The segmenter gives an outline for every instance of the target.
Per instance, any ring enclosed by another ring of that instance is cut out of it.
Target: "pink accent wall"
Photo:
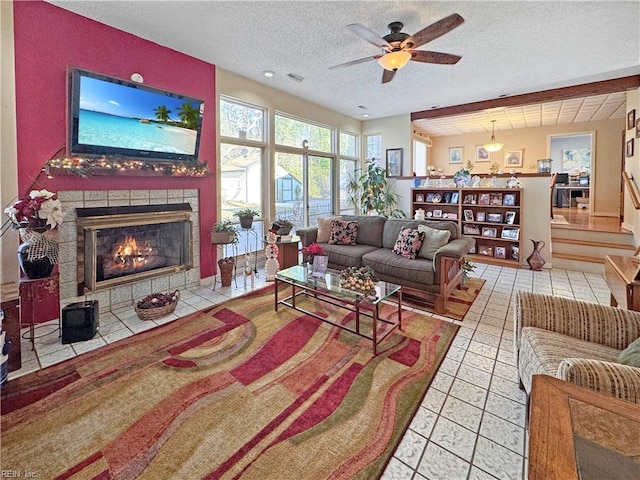
[[[205,104],[199,155],[200,161],[208,163],[211,171],[216,171],[216,151],[215,66],[176,51],[67,11],[42,1],[15,1],[14,7],[18,174],[19,192],[24,195],[43,166],[62,147],[66,147],[67,129],[67,67],[72,66],[127,80],[134,71],[143,75],[145,85],[172,91],[204,100]],[[209,232],[216,218],[216,184],[214,176],[203,178],[107,177],[98,176],[85,179],[68,176],[59,176],[49,180],[43,175],[37,186],[53,191],[72,190],[164,189],[199,189],[200,247],[201,275],[206,278],[214,273]]]

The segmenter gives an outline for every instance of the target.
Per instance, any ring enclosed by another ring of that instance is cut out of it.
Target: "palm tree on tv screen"
[[[163,122],[167,122],[169,119],[169,115],[171,112],[165,105],[161,105],[154,109],[154,112],[158,120]]]
[[[179,107],[178,115],[181,121],[189,128],[193,129],[197,129],[197,125],[199,117],[199,110],[196,108],[190,103],[184,103]]]

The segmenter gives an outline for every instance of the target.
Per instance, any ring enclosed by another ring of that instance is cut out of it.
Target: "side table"
[[[22,327],[29,326],[29,339],[34,350],[35,330],[36,324],[48,320],[45,316],[43,312],[57,312],[57,318],[60,319],[59,280],[59,275],[57,272],[48,277],[40,279],[30,279],[22,278],[19,283],[20,301],[20,321]]]
[[[285,240],[279,239],[275,242],[279,249],[278,254],[278,260],[281,270],[294,266],[299,264],[299,248],[300,236],[291,236],[290,239]]]

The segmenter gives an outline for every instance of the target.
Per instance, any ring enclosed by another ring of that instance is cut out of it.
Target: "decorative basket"
[[[136,303],[134,307],[136,313],[141,320],[154,320],[162,317],[174,312],[179,300],[180,296],[179,290],[175,290],[172,294],[155,293],[148,295]],[[168,298],[169,303],[165,305],[165,303]]]

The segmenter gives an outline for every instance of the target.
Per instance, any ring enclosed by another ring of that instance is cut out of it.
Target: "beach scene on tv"
[[[192,155],[195,155],[197,132],[200,116],[200,104],[195,102],[128,86],[81,76],[78,129],[78,140],[80,144]]]

